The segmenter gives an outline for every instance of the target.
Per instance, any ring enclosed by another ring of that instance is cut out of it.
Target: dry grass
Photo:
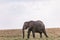
[[[20,40],[20,36],[21,36],[22,32],[20,29],[14,29],[10,30],[0,30],[0,40]],[[21,33],[21,34],[20,34],[20,33]]]
[[[21,32],[22,34],[22,31],[18,29],[13,29],[15,30],[0,30],[0,37],[7,36],[19,36],[20,34]]]
[[[18,29],[13,29],[15,30],[0,30],[0,40],[21,40],[26,40],[27,38],[27,32],[25,32],[26,34],[25,33],[25,38],[23,39],[22,36],[22,30]],[[46,38],[43,34],[43,38],[40,38],[39,32],[38,34],[37,32],[35,36],[37,37],[34,39],[33,38],[31,33],[30,38],[29,40],[56,40],[60,40],[60,28],[48,28],[50,29],[46,29],[47,35],[48,33],[49,38]]]
[[[40,37],[39,33],[36,33],[36,38],[34,39],[33,38],[31,33],[30,40],[33,40],[60,40],[60,28],[48,28],[47,30],[46,28],[47,35],[48,33],[49,38],[46,38],[43,33],[43,38],[40,38]]]

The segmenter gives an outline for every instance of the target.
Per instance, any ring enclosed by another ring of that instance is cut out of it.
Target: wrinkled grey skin
[[[23,39],[24,37],[24,30],[28,28],[28,33],[27,38],[29,38],[30,34],[30,33],[32,30],[33,38],[35,38],[35,33],[37,33],[35,32],[40,33],[40,37],[42,38],[42,34],[43,32],[45,36],[48,37],[45,30],[45,26],[43,22],[39,20],[35,21],[32,21],[24,22],[23,29]]]

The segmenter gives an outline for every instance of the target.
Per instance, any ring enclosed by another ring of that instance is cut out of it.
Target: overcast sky
[[[26,21],[35,20],[42,20],[44,23],[46,27],[47,28],[51,28],[51,27],[55,28],[59,28],[60,26],[60,0],[0,0],[0,29],[13,29],[13,28],[15,29],[19,29],[23,27],[23,23]]]

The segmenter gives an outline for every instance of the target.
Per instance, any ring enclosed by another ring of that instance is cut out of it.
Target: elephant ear
[[[24,25],[27,29],[29,26],[29,22],[25,22]]]
[[[34,23],[34,21],[30,21],[29,24],[29,28],[32,28]]]

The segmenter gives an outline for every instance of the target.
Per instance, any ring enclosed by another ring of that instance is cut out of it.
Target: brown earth
[[[27,36],[26,35],[27,35],[27,32],[26,32],[26,34],[25,34],[25,39],[22,38],[22,30],[21,29],[11,29],[11,30],[0,30],[0,40],[26,40],[26,38]],[[60,28],[48,28],[48,29],[46,29],[46,31],[48,35],[50,37],[47,39],[44,37],[44,35],[43,35],[43,38],[41,40],[60,40]],[[36,34],[36,38],[35,39],[33,39],[32,35],[30,35],[30,40],[40,40],[40,35],[39,34]],[[27,30],[26,31],[27,31]]]
[[[46,30],[48,34],[50,34],[52,36],[56,37],[60,37],[60,28],[50,28]]]
[[[0,37],[9,37],[12,36],[10,37],[15,36],[20,36],[22,33],[23,32],[19,29],[12,29],[10,30],[0,30]]]
[[[22,36],[22,30],[20,29],[12,29],[10,30],[0,30],[0,37],[7,36]],[[48,28],[47,30],[46,28],[47,34],[51,34],[53,36],[60,36],[60,28]]]

